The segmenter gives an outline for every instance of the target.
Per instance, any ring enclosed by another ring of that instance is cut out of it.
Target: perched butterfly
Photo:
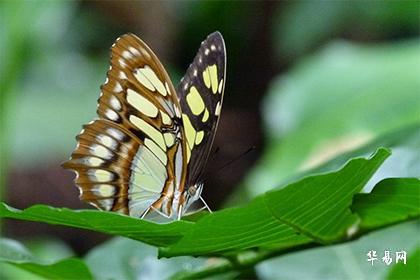
[[[69,160],[63,164],[64,168],[73,170],[76,174],[75,183],[79,186],[81,199],[103,210],[115,211],[136,217],[147,218],[154,213],[170,219],[180,219],[192,204],[200,199],[208,209],[201,195],[203,184],[202,177],[216,131],[223,101],[226,67],[226,54],[223,36],[218,32],[214,32],[203,41],[196,56],[176,90],[163,66],[151,49],[135,35],[127,34],[118,38],[111,48],[111,63],[105,83],[101,87],[97,113],[99,117],[85,126],[77,137],[78,143]]]

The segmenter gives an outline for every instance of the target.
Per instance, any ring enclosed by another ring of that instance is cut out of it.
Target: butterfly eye
[[[190,188],[189,186],[187,193],[188,191],[188,195],[191,197],[194,197],[197,191],[197,188],[195,186],[191,186]]]

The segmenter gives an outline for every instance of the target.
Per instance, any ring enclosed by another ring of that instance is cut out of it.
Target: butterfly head
[[[185,202],[184,211],[183,215],[195,201],[199,200],[202,192],[203,186],[205,184],[201,183],[197,183],[197,184],[190,186],[184,191],[184,200]]]

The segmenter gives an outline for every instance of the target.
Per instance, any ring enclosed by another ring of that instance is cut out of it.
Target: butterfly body
[[[78,144],[70,159],[63,166],[76,172],[75,182],[79,187],[82,199],[103,210],[115,211],[141,218],[146,218],[153,213],[172,219],[179,219],[186,213],[193,202],[201,198],[203,173],[216,131],[223,99],[226,59],[224,42],[220,33],[216,32],[209,35],[202,44],[196,56],[176,90],[172,84],[167,73],[156,56],[146,44],[133,34],[126,34],[117,39],[111,49],[111,65],[105,82],[102,86],[97,110],[99,118],[86,125],[77,138]]]

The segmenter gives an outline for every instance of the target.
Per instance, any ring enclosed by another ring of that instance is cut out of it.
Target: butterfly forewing
[[[188,164],[187,181],[187,185],[194,185],[199,182],[201,176],[207,161],[215,135],[220,115],[224,92],[224,88],[226,71],[226,55],[225,46],[223,38],[219,32],[214,32],[203,41],[197,54],[177,88],[177,92],[179,97],[182,111],[182,117],[187,143],[187,160]]]

